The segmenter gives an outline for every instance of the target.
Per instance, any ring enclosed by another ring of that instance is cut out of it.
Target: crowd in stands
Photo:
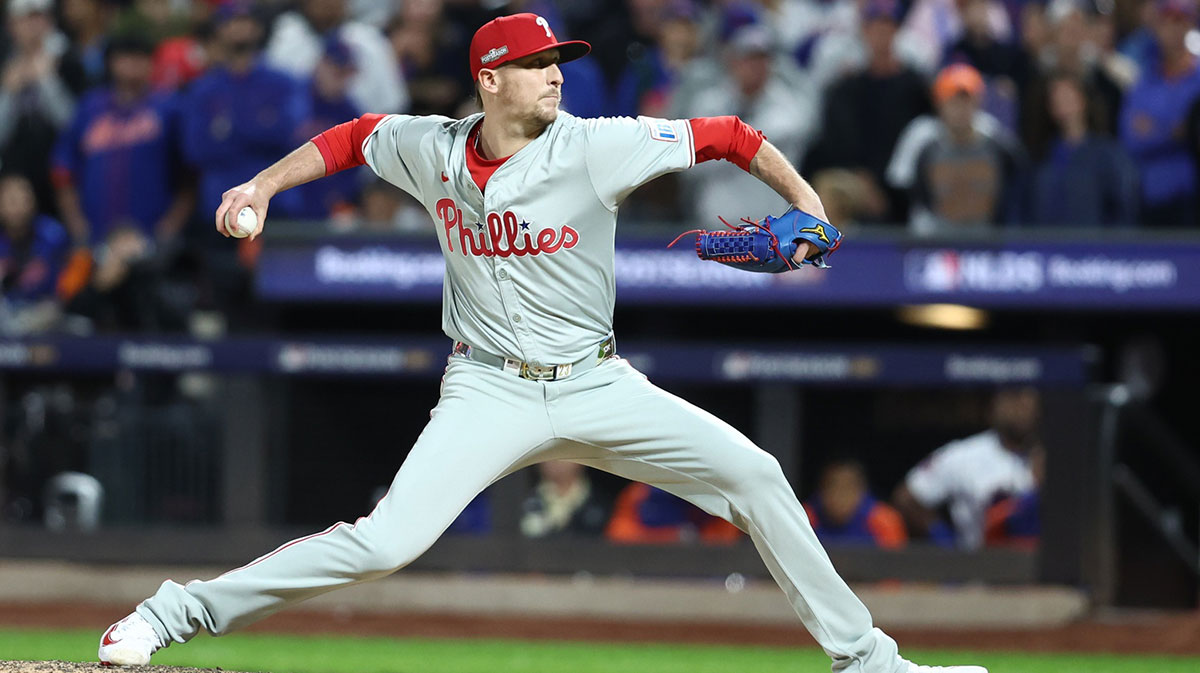
[[[221,300],[228,272],[253,266],[254,246],[246,242],[232,263],[210,253],[234,246],[213,236],[211,218],[222,193],[324,129],[365,112],[464,115],[476,111],[466,60],[473,29],[495,15],[527,10],[546,16],[559,38],[585,38],[595,46],[591,57],[564,64],[564,108],[573,114],[684,117],[736,114],[762,131],[811,178],[835,223],[904,223],[920,234],[1007,226],[1113,227],[1142,226],[1195,227],[1200,146],[1200,39],[1197,0],[164,0],[6,0],[0,48],[0,174],[5,182],[0,257],[5,332],[42,324],[59,309],[102,328],[133,328],[171,324],[180,311]],[[394,188],[359,168],[279,195],[272,202],[272,217],[318,220],[337,230],[429,230],[426,213]],[[782,210],[783,199],[753,177],[719,162],[709,162],[645,189],[631,200],[626,214],[646,219],[737,217]],[[167,297],[125,287],[143,273],[166,274],[178,280]],[[150,317],[129,314],[138,305],[163,309]]]

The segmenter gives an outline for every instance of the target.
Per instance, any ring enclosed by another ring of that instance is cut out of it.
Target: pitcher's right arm
[[[263,230],[270,199],[278,193],[347,168],[364,164],[362,142],[385,115],[367,114],[354,120],[340,124],[320,134],[259,173],[251,180],[226,191],[215,214],[216,231],[227,237],[231,235],[224,227],[226,212],[238,213],[244,207],[250,206],[257,215],[258,226],[251,238],[257,237]]]

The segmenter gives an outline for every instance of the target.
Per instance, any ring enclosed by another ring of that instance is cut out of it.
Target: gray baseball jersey
[[[443,329],[448,336],[489,352],[543,365],[577,362],[611,334],[615,294],[614,247],[617,207],[632,190],[657,176],[691,167],[695,158],[690,124],[685,120],[611,118],[581,119],[562,112],[544,132],[494,171],[482,194],[466,166],[467,141],[481,114],[462,119],[393,115],[384,118],[364,142],[363,153],[370,167],[382,178],[415,196],[432,215],[446,263],[443,297]]]
[[[747,533],[803,623],[832,659],[838,673],[904,673],[909,670],[892,639],[873,626],[869,612],[836,573],[776,460],[722,420],[660,389],[621,358],[610,357],[553,381],[530,380],[455,352],[449,359],[439,401],[384,497],[368,516],[284,545],[248,565],[208,581],[168,582],[137,608],[165,642],[185,642],[202,629],[221,635],[301,600],[396,571],[424,553],[480,491],[509,473],[545,460],[568,460],[655,485],[731,522]],[[466,144],[478,116],[461,120],[393,115],[382,120],[364,143],[363,153],[375,172],[419,198],[433,217],[446,262],[443,328],[449,336],[491,353],[543,365],[580,362],[610,335],[614,296],[614,236],[617,207],[634,188],[663,173],[690,167],[695,155],[689,122],[651,119],[579,119],[563,113],[541,135],[498,167],[482,194],[466,167]]]

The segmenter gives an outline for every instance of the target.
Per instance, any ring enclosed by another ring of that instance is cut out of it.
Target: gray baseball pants
[[[550,459],[569,460],[662,488],[731,523],[747,533],[805,626],[833,660],[834,672],[901,673],[907,670],[894,641],[873,625],[869,612],[836,572],[775,459],[722,420],[654,386],[624,360],[613,357],[592,369],[556,382],[529,381],[463,357],[451,356],[440,397],[429,422],[396,475],[388,493],[368,516],[289,543],[245,566],[208,581],[168,582],[136,608],[166,642],[185,642],[204,629],[217,636],[235,630],[298,602],[344,586],[384,577],[408,565],[431,546],[473,498],[492,483],[514,471]]]

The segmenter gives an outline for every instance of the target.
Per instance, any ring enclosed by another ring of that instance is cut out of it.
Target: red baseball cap
[[[494,19],[480,27],[474,35],[470,47],[470,67],[473,80],[477,80],[479,71],[484,68],[496,68],[506,63],[552,48],[559,48],[560,63],[581,58],[590,52],[591,45],[583,41],[558,41],[545,18],[532,13],[519,13]]]

